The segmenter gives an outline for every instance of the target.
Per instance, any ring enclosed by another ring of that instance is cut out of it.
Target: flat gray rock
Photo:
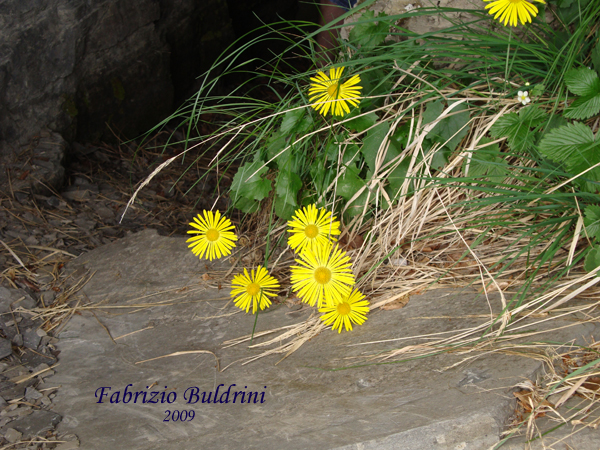
[[[348,334],[325,330],[284,360],[279,353],[242,366],[243,360],[265,351],[242,344],[225,349],[222,342],[251,334],[255,316],[241,313],[229,301],[229,286],[223,281],[223,289],[210,288],[202,276],[211,264],[193,257],[182,238],[161,237],[149,229],[83,255],[68,267],[75,274],[94,273],[80,293],[83,304],[89,300],[99,308],[73,316],[60,335],[60,365],[51,381],[59,387],[53,409],[64,417],[57,431],[77,434],[83,449],[179,450],[205,448],[232,449],[449,449],[486,449],[497,443],[514,409],[513,385],[533,376],[541,365],[532,359],[502,354],[480,354],[478,358],[444,371],[439,370],[461,361],[465,356],[446,352],[432,357],[378,365],[370,363],[366,356],[420,342],[410,336],[454,331],[478,325],[490,313],[487,300],[470,291],[434,290],[412,298],[404,309],[373,312],[366,323]],[[281,304],[259,314],[256,333],[299,323],[311,316],[313,309],[293,310]],[[568,331],[587,338],[598,331],[592,323]],[[397,341],[366,345],[355,344],[392,339]],[[492,308],[499,309],[501,304],[491,296]],[[275,335],[255,338],[256,344]],[[567,337],[554,333],[553,340]],[[178,352],[197,352],[163,357]]]

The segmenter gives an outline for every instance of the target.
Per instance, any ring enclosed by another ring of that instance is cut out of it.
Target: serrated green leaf
[[[594,247],[587,253],[584,264],[584,268],[587,272],[591,272],[595,269],[600,266],[600,248]]]
[[[569,174],[577,175],[585,171],[600,162],[600,140],[595,140],[593,133],[589,127],[579,122],[572,123],[552,130],[546,133],[540,142],[539,147],[540,152],[551,160],[564,164],[566,170]],[[585,190],[593,193],[597,191],[600,186],[593,182],[600,182],[600,167],[588,171],[576,181],[581,184]]]
[[[429,134],[429,137],[436,136],[435,142],[442,144],[451,151],[454,151],[457,146],[460,142],[469,132],[469,127],[466,126],[470,119],[470,115],[468,111],[468,107],[464,104],[460,104],[451,111],[449,115],[443,119],[433,128]]]
[[[585,208],[584,212],[585,216],[584,219],[584,223],[587,235],[591,238],[595,238],[600,240],[600,206],[596,205],[590,205]]]
[[[593,96],[585,96],[577,98],[565,111],[563,115],[567,118],[576,119],[586,119],[595,115],[600,111],[600,93]]]
[[[365,130],[369,128],[374,125],[378,121],[378,116],[373,112],[363,116],[357,117],[351,120],[345,124],[349,129],[356,132],[360,132]]]
[[[231,188],[234,200],[237,202],[239,197],[244,197],[248,199],[259,201],[267,197],[271,190],[271,181],[263,179],[260,177],[269,170],[262,161],[255,161],[251,163],[246,163],[239,168],[232,181]]]
[[[494,138],[506,137],[509,147],[513,150],[518,152],[523,151],[532,147],[535,141],[535,135],[530,129],[536,127],[540,124],[547,118],[547,114],[536,106],[532,105],[521,109],[518,114],[514,113],[506,114],[499,118],[489,131]]]
[[[350,41],[365,48],[372,48],[382,44],[389,33],[390,24],[383,20],[387,15],[381,11],[375,19],[374,11],[366,11],[357,21],[349,35]]]
[[[572,165],[580,152],[585,151],[589,148],[593,148],[598,144],[594,142],[594,135],[590,128],[584,124],[579,122],[574,123],[553,129],[546,133],[542,139],[539,146],[541,152],[548,158],[558,162],[567,162],[567,166]]]
[[[344,174],[340,176],[337,182],[337,186],[336,191],[337,195],[341,196],[344,200],[348,201],[365,185],[365,181],[359,177],[358,170],[350,166],[346,170]]]
[[[581,68],[577,69],[570,69],[565,75],[565,82],[570,92],[576,95],[583,96],[592,96],[600,93],[600,79],[595,71],[585,68]]]

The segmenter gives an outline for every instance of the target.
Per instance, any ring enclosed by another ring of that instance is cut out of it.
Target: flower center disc
[[[334,83],[336,84],[333,84],[327,88],[327,92],[329,96],[329,97],[333,97],[337,94],[338,90],[338,83]]]
[[[343,315],[344,316],[349,314],[351,310],[349,303],[343,302],[337,305],[337,311],[339,315]]]
[[[208,241],[213,242],[218,240],[220,235],[219,231],[213,228],[211,228],[206,231],[206,238]]]
[[[324,267],[318,267],[315,271],[314,273],[314,277],[318,284],[325,284],[329,282],[331,278],[331,272],[328,268]]]
[[[304,229],[305,234],[309,239],[313,239],[314,238],[318,235],[318,231],[319,231],[317,226],[313,224],[309,224],[311,225],[306,226],[305,231]]]
[[[260,291],[260,286],[256,283],[250,283],[246,288],[247,293],[251,296],[257,296]]]

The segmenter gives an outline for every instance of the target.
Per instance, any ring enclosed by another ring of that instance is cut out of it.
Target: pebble
[[[45,332],[42,328],[37,328],[35,332],[40,338],[43,337],[47,336],[46,330]]]
[[[4,434],[5,439],[10,443],[12,444],[17,442],[21,439],[22,435],[22,433],[12,428],[8,428]]]
[[[7,339],[0,339],[0,359],[4,358],[11,355],[12,353],[12,348],[11,341]]]
[[[35,400],[39,399],[43,397],[43,394],[38,391],[35,388],[31,387],[27,387],[25,393],[25,398],[29,400]]]
[[[15,345],[20,347],[23,346],[24,341],[23,340],[23,335],[21,334],[17,334],[13,337],[12,341]]]
[[[6,425],[12,421],[12,418],[8,417],[4,417],[0,418],[0,428],[2,428]]]

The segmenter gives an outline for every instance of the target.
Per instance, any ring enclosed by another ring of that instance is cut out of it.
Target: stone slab
[[[513,385],[534,375],[541,366],[531,359],[501,354],[482,354],[466,363],[444,371],[439,370],[461,361],[464,355],[448,353],[426,358],[380,365],[370,364],[367,355],[420,342],[410,336],[456,331],[477,325],[501,304],[492,296],[489,301],[471,291],[436,290],[411,298],[406,308],[392,311],[374,311],[364,325],[347,334],[325,330],[285,359],[276,354],[242,366],[244,359],[258,354],[263,350],[241,345],[225,348],[222,342],[251,333],[255,316],[240,313],[228,300],[228,289],[211,288],[203,278],[208,268],[229,268],[197,260],[187,249],[184,238],[162,237],[149,229],[83,255],[68,267],[75,274],[94,273],[80,293],[83,305],[88,300],[97,306],[94,316],[85,309],[71,319],[60,334],[60,365],[51,382],[61,386],[53,400],[55,411],[64,417],[57,431],[77,434],[83,448],[100,450],[122,448],[134,450],[218,448],[223,449],[437,449],[484,449],[497,443],[514,408]],[[259,315],[256,333],[301,322],[315,312],[309,308],[294,311],[282,303]],[[599,331],[592,323],[568,331],[572,337],[588,338]],[[156,391],[158,403],[142,403],[144,391]],[[221,372],[216,369],[215,356],[209,353],[190,353],[161,358],[174,352],[212,351],[219,361]],[[194,389],[211,403],[188,402]],[[188,413],[188,421],[173,421],[173,412]],[[250,402],[239,402],[251,392],[256,393]],[[128,402],[123,402],[126,390],[134,393]],[[554,332],[552,339],[569,339]],[[378,344],[358,345],[377,340],[386,341]],[[268,336],[255,339],[255,343],[263,342]]]

